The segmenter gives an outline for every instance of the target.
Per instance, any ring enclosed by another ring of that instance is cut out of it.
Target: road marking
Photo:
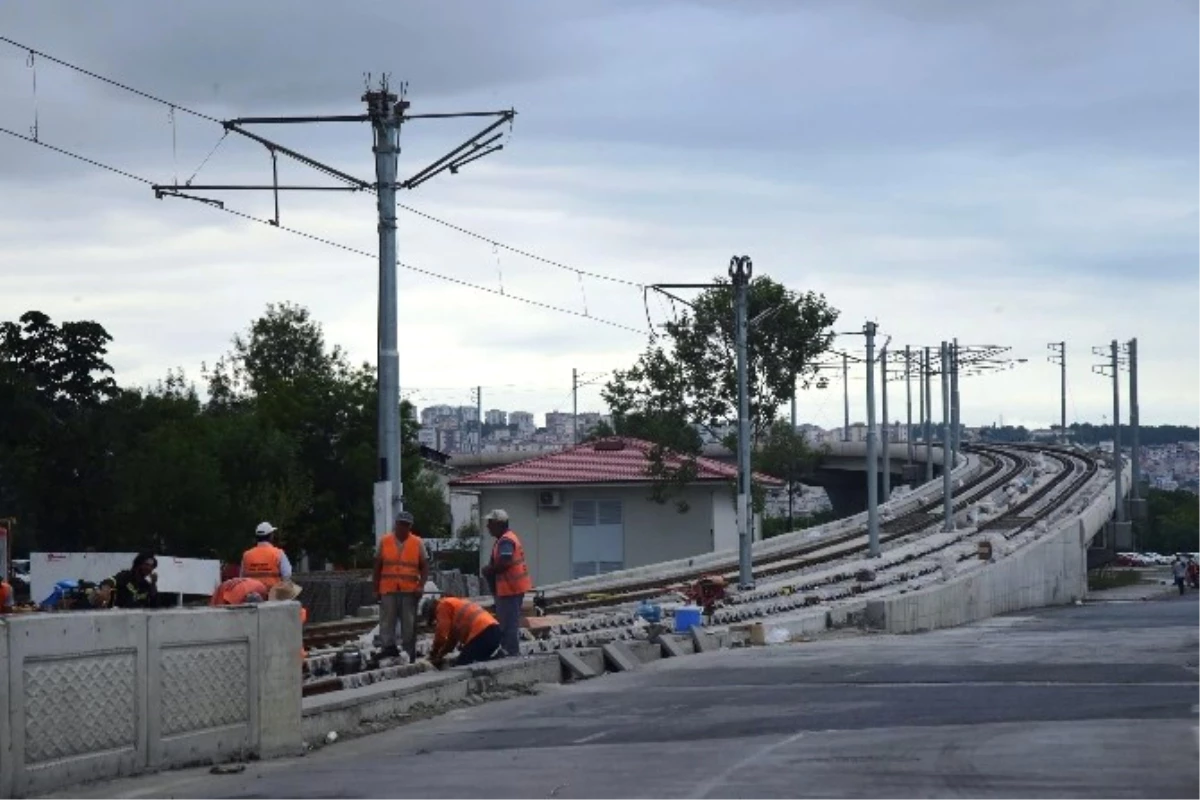
[[[591,735],[583,737],[574,741],[573,744],[583,744],[597,740],[607,735],[612,731],[602,731]]]
[[[692,796],[696,798],[705,798],[711,792],[723,784],[737,772],[772,753],[776,750],[786,746],[798,740],[804,736],[804,732],[799,732],[782,740],[760,748],[712,778],[698,785],[693,791]]]

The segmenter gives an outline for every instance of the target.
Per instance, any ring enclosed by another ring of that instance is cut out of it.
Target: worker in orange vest
[[[258,603],[267,599],[270,589],[258,579],[237,577],[225,581],[220,584],[210,599],[210,606],[237,605]]]
[[[272,539],[277,530],[268,522],[262,522],[256,529],[256,545],[244,552],[241,564],[240,577],[253,578],[260,581],[269,589],[281,581],[290,580],[292,573],[292,567],[285,552],[274,545]]]
[[[14,592],[12,586],[5,580],[0,580],[0,614],[5,614],[12,613],[14,609]]]
[[[519,642],[520,614],[525,594],[533,589],[523,547],[517,534],[509,528],[509,514],[501,509],[494,509],[486,516],[486,525],[489,533],[495,538],[490,561],[483,569],[483,575],[488,581],[495,599],[495,608],[502,635],[502,648],[508,656],[520,655]]]
[[[496,619],[479,605],[461,598],[429,596],[422,601],[421,615],[426,623],[436,628],[429,659],[434,666],[440,668],[445,656],[457,647],[460,653],[455,663],[459,666],[491,660],[500,649],[501,639],[500,627]]]
[[[402,511],[397,514],[393,531],[385,535],[380,542],[375,559],[373,581],[380,608],[381,657],[393,657],[399,654],[396,644],[396,624],[399,617],[403,640],[402,644],[411,661],[416,661],[416,628],[419,604],[429,573],[429,564],[422,539],[411,532],[414,520],[412,514]]]

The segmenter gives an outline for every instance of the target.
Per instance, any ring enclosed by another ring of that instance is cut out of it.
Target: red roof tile
[[[651,479],[647,472],[649,464],[648,454],[653,446],[650,442],[626,437],[611,437],[475,473],[450,482],[452,486],[527,485],[554,485],[604,483],[648,483]],[[737,467],[706,458],[696,457],[697,482],[729,481],[737,478]],[[755,481],[773,486],[783,485],[783,481],[761,474],[755,474]],[[678,467],[682,462],[681,456],[669,455],[666,460],[669,466]]]

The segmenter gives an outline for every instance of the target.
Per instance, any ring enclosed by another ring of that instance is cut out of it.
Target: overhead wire
[[[644,330],[610,320],[541,301],[501,291],[403,262],[397,261],[397,266],[403,269],[468,288],[540,308],[594,321],[600,324],[644,335]],[[272,220],[260,217],[229,207],[206,202],[206,206],[240,218],[274,228],[302,238],[347,252],[373,259],[377,258],[376,254],[309,232],[283,225],[276,225]],[[107,171],[152,187],[154,182],[146,178],[20,133],[5,127],[0,127],[0,132]]]
[[[502,249],[548,266],[574,273],[578,276],[615,283],[641,289],[643,284],[615,276],[578,268],[502,242],[403,203],[397,203],[398,208],[429,221],[491,245],[496,249]],[[0,42],[8,44],[29,54],[29,66],[33,67],[33,57],[40,57],[78,73],[168,107],[173,115],[176,110],[209,122],[221,125],[227,136],[228,130],[221,119],[133,87],[72,63],[45,53],[8,37],[0,36]],[[203,167],[211,157],[211,152],[196,171]],[[35,118],[34,135],[37,139],[37,123]],[[212,152],[224,141],[224,135]],[[34,89],[36,97],[36,75],[35,71]],[[584,302],[586,308],[586,295]]]

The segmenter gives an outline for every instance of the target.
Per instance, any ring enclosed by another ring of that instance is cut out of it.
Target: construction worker
[[[399,654],[396,644],[396,623],[399,616],[404,648],[411,661],[416,661],[416,626],[419,602],[429,573],[429,565],[423,541],[411,532],[414,516],[402,510],[395,518],[394,530],[382,538],[376,555],[373,578],[376,596],[380,605],[381,657],[393,657]]]
[[[257,579],[236,577],[222,582],[215,591],[210,600],[210,606],[224,606],[250,604],[263,602],[267,598],[270,591],[267,586]]]
[[[44,611],[65,610],[96,610],[110,607],[116,587],[114,578],[105,578],[97,584],[83,580],[66,580],[57,582],[53,592],[39,604]]]
[[[134,558],[131,569],[120,572],[113,578],[116,586],[113,602],[115,608],[155,608],[159,605],[156,570],[157,562],[152,553],[140,553]]]
[[[491,660],[500,651],[501,639],[500,626],[494,617],[476,603],[457,597],[446,597],[428,596],[422,600],[421,615],[427,624],[436,627],[429,659],[434,666],[440,668],[446,655],[457,647],[460,653],[455,663],[460,666]]]
[[[292,567],[285,552],[274,545],[272,539],[277,530],[268,522],[264,522],[256,527],[256,545],[244,552],[241,564],[240,577],[255,578],[270,588],[281,581],[291,579]]]
[[[495,608],[502,635],[502,647],[508,656],[520,655],[519,642],[520,615],[525,593],[532,590],[532,583],[526,563],[523,547],[517,534],[509,528],[509,514],[501,509],[493,509],[485,518],[488,531],[495,538],[490,561],[482,570],[491,587],[495,602]]]
[[[5,614],[12,613],[14,609],[14,592],[10,583],[6,580],[0,580],[0,614]]]

